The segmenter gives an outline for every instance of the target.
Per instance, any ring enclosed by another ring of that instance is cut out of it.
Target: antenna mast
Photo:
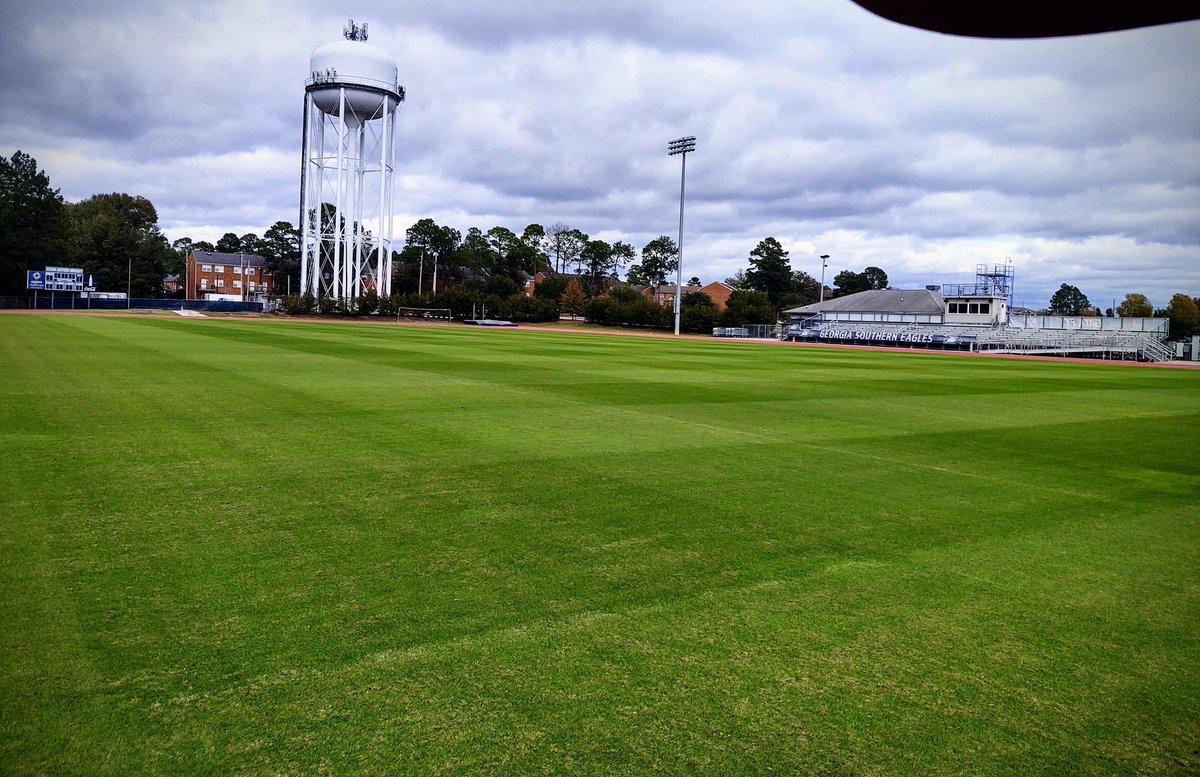
[[[343,31],[344,37],[348,40],[364,42],[368,40],[368,26],[365,22],[358,26],[353,19],[349,19],[347,25]]]

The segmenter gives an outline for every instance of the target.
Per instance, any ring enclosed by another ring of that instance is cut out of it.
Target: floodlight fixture
[[[686,171],[686,154],[695,151],[696,136],[688,136],[668,142],[668,156],[681,155],[681,179],[678,240],[677,247],[677,279],[674,297],[674,333],[677,337],[680,333],[681,302],[682,292],[683,237],[684,205],[684,198]]]
[[[695,150],[695,136],[689,136],[668,142],[669,155],[685,154]]]

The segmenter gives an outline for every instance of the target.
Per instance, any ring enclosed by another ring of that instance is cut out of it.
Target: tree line
[[[259,234],[226,232],[216,243],[184,237],[169,243],[159,230],[157,210],[148,198],[122,193],[97,194],[79,203],[66,203],[33,158],[20,151],[0,160],[0,295],[24,295],[26,270],[52,265],[79,266],[113,290],[127,278],[133,296],[154,297],[165,295],[164,280],[171,275],[182,277],[187,253],[192,250],[261,255],[281,287],[285,278],[298,291],[299,230],[288,221],[279,220]],[[506,227],[457,229],[424,217],[407,229],[401,249],[392,251],[394,273],[392,288],[399,295],[429,296],[459,285],[478,296],[505,299],[519,294],[527,278],[542,272],[552,278],[571,275],[579,280],[584,309],[595,297],[605,294],[622,271],[630,285],[656,286],[670,282],[678,267],[678,248],[671,238],[661,234],[639,249],[624,241],[606,242],[567,224],[528,224],[519,234]],[[791,271],[786,252],[774,238],[766,238],[750,253],[747,269],[726,280],[737,291],[763,293],[774,311],[818,300],[819,285],[808,273]],[[886,273],[869,267],[865,273],[840,273],[827,296],[886,286]],[[548,284],[542,296],[565,291],[565,282]],[[693,277],[688,282],[699,286],[700,279]]]
[[[394,300],[365,300],[348,313],[375,306],[376,312],[400,306],[449,307],[459,313],[489,301],[497,312],[506,309],[516,321],[572,313],[598,322],[669,327],[674,313],[635,291],[614,289],[623,271],[630,286],[658,286],[671,282],[678,268],[678,248],[671,238],[661,234],[638,249],[623,240],[609,243],[563,223],[527,225],[519,234],[504,226],[459,230],[423,217],[406,230],[402,247],[392,251]],[[0,295],[26,295],[26,271],[51,266],[78,266],[99,277],[108,289],[119,288],[125,278],[133,296],[164,297],[166,276],[182,277],[186,256],[190,249],[262,255],[279,288],[299,290],[300,231],[288,221],[279,220],[259,234],[226,232],[215,244],[185,237],[169,243],[159,230],[157,211],[148,198],[121,193],[98,194],[76,203],[66,203],[31,156],[18,150],[9,158],[0,157]],[[692,331],[702,331],[707,325],[773,323],[783,310],[862,291],[888,288],[888,275],[879,267],[840,271],[825,290],[809,273],[791,268],[789,254],[774,237],[763,238],[749,253],[745,267],[724,280],[734,291],[723,314],[690,292],[681,299],[681,319],[693,322]],[[1175,338],[1200,333],[1200,299],[1176,293],[1164,308],[1154,309],[1143,294],[1132,293],[1106,315],[1167,317]],[[1051,299],[1047,312],[1071,315],[1101,315],[1078,288],[1064,283]],[[310,309],[346,307],[337,301],[302,300],[298,295],[291,307]],[[521,291],[528,277],[546,273],[530,303]],[[692,277],[687,285],[700,285],[700,278]]]

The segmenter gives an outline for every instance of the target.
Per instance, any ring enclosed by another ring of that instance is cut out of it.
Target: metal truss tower
[[[995,265],[977,264],[976,273],[976,285],[979,290],[979,294],[1006,298],[1010,309],[1013,304],[1015,275],[1012,263],[1007,263],[1002,265]]]

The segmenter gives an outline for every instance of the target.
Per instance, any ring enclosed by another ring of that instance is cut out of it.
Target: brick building
[[[277,294],[271,274],[267,272],[265,260],[262,256],[251,254],[213,252],[201,250],[189,251],[185,267],[185,298],[195,300],[215,297],[237,299],[248,301],[261,301],[267,296]]]
[[[647,286],[642,293],[654,300],[656,303],[664,307],[673,307],[677,286],[674,284],[662,284],[655,286]],[[700,286],[689,286],[685,285],[682,293],[686,294],[700,291]]]
[[[683,286],[684,295],[697,292],[706,294],[714,303],[718,310],[724,310],[729,297],[733,290],[730,286],[720,281],[710,283],[704,286]],[[675,284],[664,284],[657,286],[640,287],[642,292],[664,307],[673,307],[676,290]]]
[[[725,311],[728,300],[733,290],[730,286],[723,282],[718,281],[714,281],[700,288],[699,291],[710,297],[718,310]]]

